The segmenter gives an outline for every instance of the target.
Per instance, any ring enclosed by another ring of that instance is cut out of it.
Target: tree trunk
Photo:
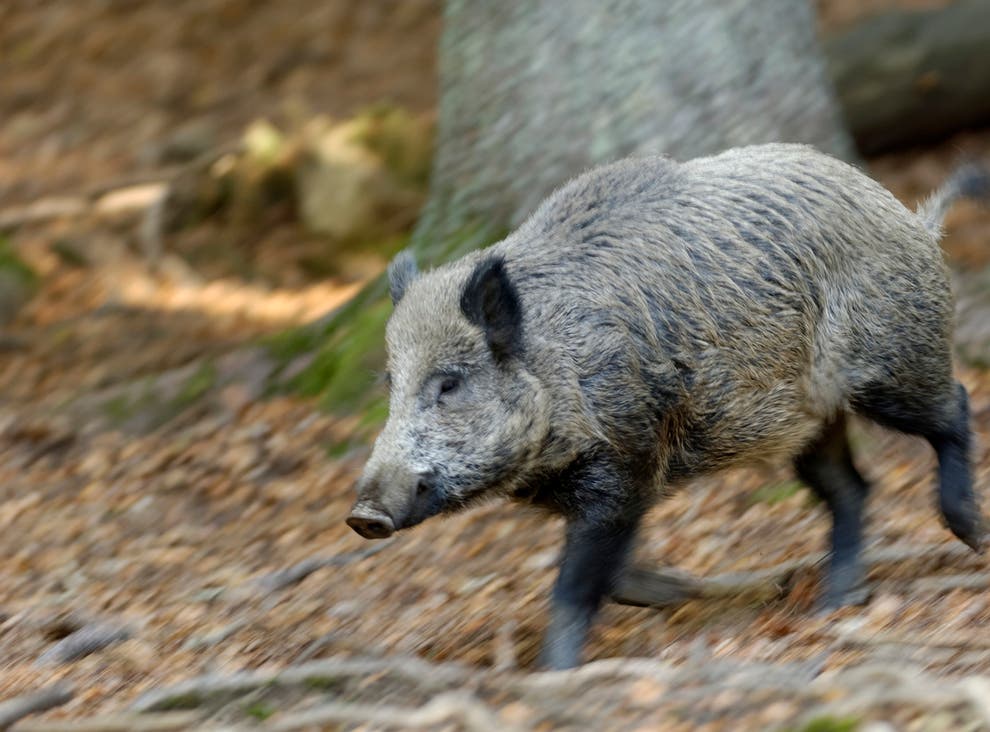
[[[838,93],[844,114],[862,153],[874,153],[909,144],[917,144],[939,138],[958,130],[987,123],[990,119],[990,3],[986,0],[960,0],[944,8],[922,11],[891,11],[865,20],[825,40],[825,49],[830,73]]]
[[[500,0],[495,2],[447,0],[440,52],[441,101],[430,196],[410,246],[421,264],[435,265],[492,242],[520,223],[554,188],[590,166],[632,154],[665,153],[682,160],[739,145],[780,140],[806,142],[846,159],[854,157],[853,147],[839,116],[816,39],[814,16],[806,0]],[[389,309],[380,278],[354,302],[322,323],[319,331],[293,345],[320,343],[317,355],[303,368],[295,368],[291,381],[305,392],[323,394],[331,407],[350,408],[358,396],[371,392],[369,375],[381,353],[382,331]]]
[[[489,3],[447,0],[440,54],[441,95],[438,132],[430,199],[414,236],[413,249],[425,259],[438,262],[475,244],[478,236],[491,238],[519,224],[554,188],[586,168],[631,154],[664,153],[683,160],[740,145],[780,140],[806,142],[849,160],[854,149],[840,119],[816,40],[814,16],[808,4],[800,0],[506,0]]]

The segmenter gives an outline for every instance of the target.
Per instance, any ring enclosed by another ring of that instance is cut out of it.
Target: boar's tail
[[[921,218],[926,228],[935,236],[941,236],[943,219],[954,202],[960,198],[968,198],[990,202],[990,169],[975,163],[969,163],[957,169],[942,186],[918,207],[917,213]]]

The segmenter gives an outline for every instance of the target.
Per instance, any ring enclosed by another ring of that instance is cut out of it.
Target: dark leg
[[[602,601],[613,588],[629,551],[638,521],[638,515],[635,519],[601,523],[582,518],[567,522],[565,548],[557,580],[553,591],[551,617],[544,644],[541,662],[544,667],[552,669],[565,669],[580,665],[582,651],[589,629]]]
[[[984,527],[978,504],[974,493],[969,452],[971,437],[969,418],[968,396],[964,387],[957,382],[940,390],[923,393],[916,391],[905,395],[894,393],[890,390],[872,389],[857,400],[857,409],[875,421],[906,433],[924,436],[936,451],[938,458],[939,490],[938,494],[940,510],[947,526],[957,537],[978,553],[982,550]]]
[[[962,384],[956,384],[957,401],[951,419],[944,428],[933,430],[925,435],[937,453],[939,481],[939,507],[947,526],[961,540],[977,552],[981,552],[984,532],[982,519],[973,489],[969,450],[971,438],[969,419],[968,395]]]
[[[832,608],[853,604],[861,604],[869,597],[864,581],[860,554],[862,545],[863,511],[868,485],[854,466],[846,433],[845,415],[841,415],[827,426],[823,432],[795,461],[796,470],[801,479],[823,500],[832,514],[831,549],[830,565],[823,601],[825,607]]]

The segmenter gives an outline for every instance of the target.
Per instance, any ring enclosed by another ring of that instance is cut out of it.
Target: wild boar
[[[827,607],[863,601],[862,526],[867,484],[854,465],[846,434],[846,416],[853,412],[890,428],[926,438],[939,456],[939,507],[949,529],[978,552],[984,527],[972,486],[967,393],[952,372],[953,297],[939,245],[941,219],[956,197],[986,194],[989,176],[977,167],[961,170],[915,214],[858,169],[802,145],[776,144],[743,148],[683,163],[660,157],[628,159],[586,172],[550,196],[522,226],[492,247],[420,275],[409,254],[398,255],[388,270],[394,309],[386,330],[391,411],[357,486],[358,498],[347,521],[360,535],[375,539],[495,496],[533,503],[565,517],[566,534],[542,661],[553,669],[577,665],[592,618],[621,570],[642,515],[658,498],[695,476],[756,460],[788,458],[832,515],[831,557],[824,598]]]

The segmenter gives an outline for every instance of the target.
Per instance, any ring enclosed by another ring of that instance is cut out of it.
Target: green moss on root
[[[18,256],[9,242],[5,237],[0,237],[0,271],[6,274],[19,283],[33,288],[37,284],[38,276],[31,267]]]
[[[764,503],[770,505],[774,505],[782,502],[801,492],[804,486],[798,481],[785,481],[785,482],[763,485],[749,495],[748,500],[749,504]]]
[[[216,368],[212,362],[207,361],[201,364],[193,374],[184,382],[176,396],[171,401],[171,406],[177,413],[196,402],[202,397],[215,385],[217,378]]]
[[[809,721],[799,728],[794,728],[794,732],[854,732],[860,727],[860,722],[856,719],[849,717],[820,716]]]
[[[386,278],[383,274],[373,280],[353,299],[323,320],[269,337],[264,343],[277,365],[271,388],[274,393],[292,393],[319,398],[324,407],[333,413],[360,417],[353,438],[364,443],[378,431],[388,414],[387,399],[379,382],[385,359],[384,335],[386,323],[393,309],[387,293]],[[463,228],[457,236],[416,248],[415,255],[424,269],[456,258],[482,245],[488,245],[506,233],[474,225]],[[355,445],[350,439],[331,449],[345,452]]]

